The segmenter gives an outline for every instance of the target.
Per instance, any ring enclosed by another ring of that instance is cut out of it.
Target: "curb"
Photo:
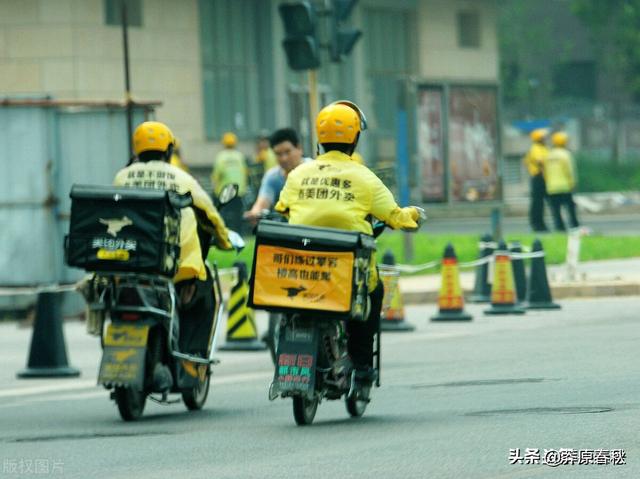
[[[575,283],[550,285],[553,299],[582,298],[607,297],[614,296],[640,296],[640,283],[634,282],[621,282],[614,282],[598,283],[592,282],[587,284]],[[414,305],[428,303],[436,303],[438,299],[438,291],[415,291],[402,291],[402,296],[404,304],[409,304]],[[466,298],[473,294],[473,290],[465,289],[463,292],[466,300]]]

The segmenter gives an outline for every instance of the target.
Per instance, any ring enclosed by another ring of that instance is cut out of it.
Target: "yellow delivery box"
[[[361,320],[366,319],[367,283],[371,255],[375,248],[375,240],[371,236],[357,232],[334,229],[295,225],[271,221],[261,221],[257,227],[253,267],[250,281],[251,285],[249,305],[257,309],[282,312],[315,312],[324,317]]]

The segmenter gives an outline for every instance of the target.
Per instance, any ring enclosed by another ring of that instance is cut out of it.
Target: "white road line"
[[[0,390],[0,398],[43,394],[55,392],[86,389],[90,387],[96,386],[97,383],[95,379],[93,380],[79,380],[74,382],[42,385],[27,387],[22,387],[10,389]]]
[[[106,390],[97,384],[95,380],[84,380],[71,383],[17,388],[0,391],[0,398],[11,398],[48,395],[44,399],[31,399],[34,400],[58,400],[65,399],[72,400],[75,398],[79,399],[109,395]],[[214,370],[214,375],[212,381],[212,387],[223,384],[232,384],[262,380],[269,381],[273,376],[273,371],[260,371],[254,372],[220,376],[216,376]],[[58,393],[73,391],[91,390],[100,387],[100,391],[87,391],[80,393],[60,396]],[[55,393],[57,396],[50,396]],[[0,406],[5,407],[10,405]]]

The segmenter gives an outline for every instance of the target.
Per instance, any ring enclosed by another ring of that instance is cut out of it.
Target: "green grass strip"
[[[411,264],[421,264],[441,258],[447,243],[452,242],[459,262],[467,262],[476,259],[479,253],[478,248],[479,235],[455,235],[419,233],[413,235],[414,257],[412,261],[405,259],[402,234],[397,232],[385,232],[378,240],[378,261],[380,261],[383,253],[389,250],[393,253],[398,263]],[[593,235],[581,238],[580,261],[584,261],[640,257],[640,237],[625,236],[624,237]],[[567,236],[563,234],[549,234],[539,236],[546,254],[546,264],[560,264],[565,261]],[[250,269],[252,264],[254,241],[251,237],[247,242],[247,247],[238,255],[234,252],[226,252],[212,249],[209,256],[210,261],[216,260],[220,268],[231,267],[234,261],[244,261]],[[506,236],[507,242],[519,241],[523,247],[530,248],[536,236],[528,234]],[[430,273],[438,271],[433,269],[420,274]]]

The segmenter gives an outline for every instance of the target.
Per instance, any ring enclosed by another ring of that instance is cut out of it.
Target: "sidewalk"
[[[547,274],[553,298],[558,299],[573,297],[591,297],[640,295],[640,258],[595,261],[579,263],[577,271],[579,280],[570,282],[566,280],[566,265],[558,265],[547,267]],[[419,304],[436,302],[441,282],[440,274],[430,274],[418,276],[405,276],[400,278],[399,285],[405,304]],[[475,277],[475,270],[464,270],[460,275],[460,280],[465,296],[473,292]]]

